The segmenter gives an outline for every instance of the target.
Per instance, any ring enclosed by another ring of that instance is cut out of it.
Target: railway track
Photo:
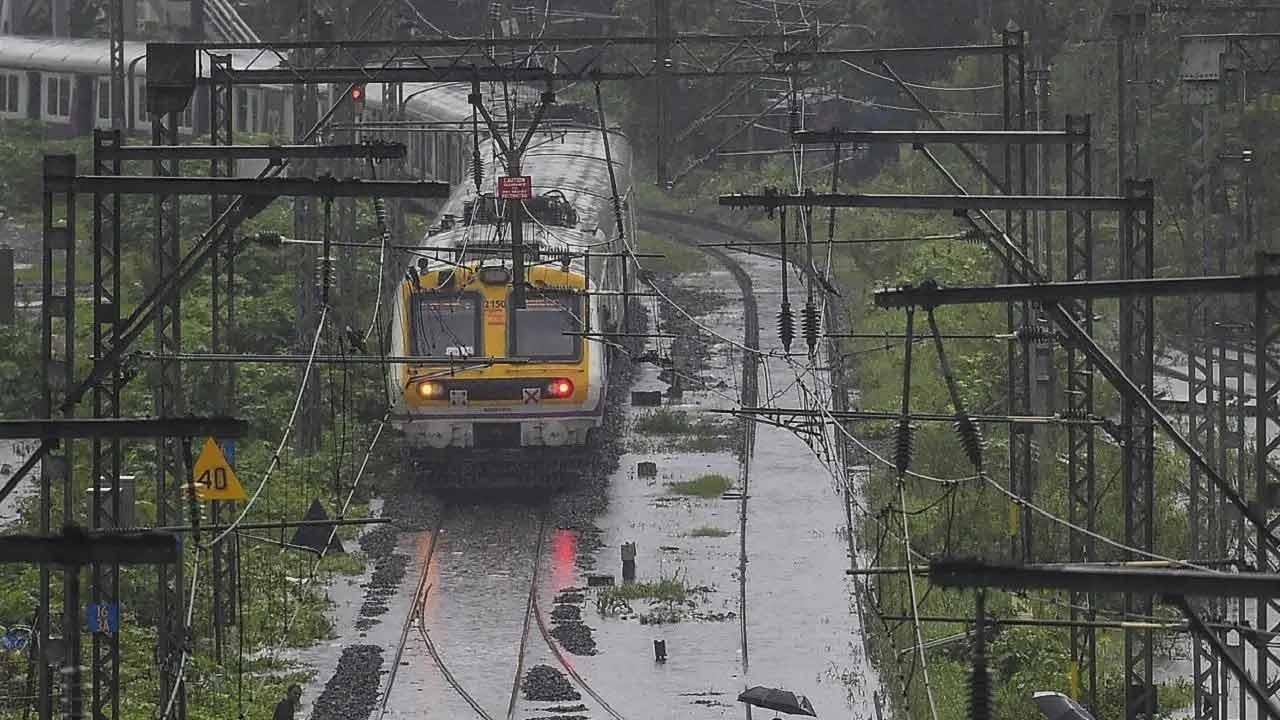
[[[533,548],[532,558],[523,558],[529,570],[525,583],[511,581],[508,596],[519,596],[525,599],[517,652],[510,661],[514,666],[511,688],[503,712],[491,712],[477,695],[477,688],[492,686],[492,676],[481,679],[471,678],[470,685],[458,676],[446,656],[450,648],[441,648],[433,636],[426,610],[433,591],[440,592],[431,581],[434,572],[439,570],[442,543],[441,538],[452,534],[465,535],[461,530],[477,518],[468,516],[469,512],[489,512],[488,507],[462,508],[446,504],[442,509],[439,522],[426,540],[426,549],[419,563],[419,576],[410,605],[401,629],[392,667],[382,696],[378,717],[385,718],[394,705],[393,699],[397,694],[397,679],[406,653],[417,641],[452,692],[465,703],[475,715],[483,720],[515,720],[519,707],[526,660],[530,654],[530,639],[534,626],[563,672],[608,715],[615,720],[626,720],[573,667],[550,633],[538,602],[539,570],[543,559],[550,513],[546,508],[539,508],[536,514],[536,529],[513,539],[517,545]],[[490,608],[476,608],[477,613],[483,613]],[[517,554],[520,547],[512,547],[513,554]]]
[[[498,660],[495,653],[484,678],[456,665],[467,659],[467,649],[451,642],[451,636],[466,635],[465,627],[433,626],[428,607],[449,593],[449,583],[440,583],[442,564],[448,564],[455,553],[465,558],[474,548],[449,546],[450,538],[472,542],[500,542],[487,532],[477,532],[477,528],[503,526],[507,511],[484,507],[468,507],[445,503],[435,528],[419,542],[426,545],[417,562],[418,577],[408,611],[405,615],[377,716],[381,720],[406,700],[403,675],[407,654],[425,656],[451,693],[466,705],[449,714],[442,698],[431,697],[424,716],[433,717],[432,708],[452,718],[466,713],[484,720],[515,720],[522,706],[521,693],[526,661],[535,651],[529,641],[534,627],[560,671],[606,716],[615,720],[627,720],[576,668],[551,634],[538,600],[538,570],[543,558],[550,512],[539,507],[532,522],[500,541],[509,548],[496,554],[501,557],[518,558],[525,571],[513,572],[501,588],[485,595],[501,605],[500,598],[522,598],[523,607],[480,605],[460,625],[475,624],[482,615],[488,624],[496,624],[519,625],[515,655]],[[709,256],[731,273],[740,291],[744,318],[744,347],[759,348],[759,321],[751,276],[726,252],[701,247],[690,237],[722,234],[688,223],[683,217],[646,214],[645,224]],[[737,482],[742,494],[739,511],[741,549],[739,568],[739,610],[743,669],[746,670],[746,511],[756,424],[748,420],[742,420],[743,445]],[[752,405],[757,403],[760,359],[755,352],[742,352],[741,361],[740,402]],[[493,690],[497,666],[513,667],[514,675],[502,709]],[[476,563],[469,571],[494,575],[484,563]],[[455,568],[451,572],[462,575],[467,569]]]

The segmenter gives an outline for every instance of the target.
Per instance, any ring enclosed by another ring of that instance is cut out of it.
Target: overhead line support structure
[[[121,199],[119,194],[99,192],[93,195],[94,306],[92,330],[94,358],[104,357],[118,341],[121,301]],[[116,527],[122,511],[120,481],[123,459],[123,447],[119,437],[94,437],[91,444],[92,500],[90,527],[95,531],[108,530]],[[118,633],[93,633],[92,641],[90,708],[93,720],[116,720],[119,715],[119,675],[120,651]],[[124,381],[120,366],[115,366],[93,388],[93,417],[98,420],[112,420],[120,417]],[[119,606],[119,565],[94,563],[91,568],[91,601],[101,606]],[[95,130],[93,168],[95,174],[119,176],[123,165],[119,160],[108,159],[107,154],[123,144],[120,130]]]
[[[195,68],[155,61],[148,65],[165,72],[149,79],[149,109],[161,111],[153,114],[153,145],[143,152],[156,164],[156,177],[129,182],[120,173],[121,137],[116,133],[99,133],[95,139],[94,175],[78,176],[73,156],[46,156],[44,182],[46,272],[42,292],[44,414],[70,416],[87,393],[94,393],[94,418],[109,420],[118,417],[121,391],[129,376],[121,370],[128,349],[149,327],[155,330],[159,357],[172,358],[181,355],[176,299],[204,262],[217,254],[238,221],[261,210],[277,194],[313,192],[320,195],[362,196],[384,194],[442,197],[449,191],[445,184],[403,183],[398,185],[323,179],[273,179],[279,165],[267,170],[266,188],[252,180],[214,174],[211,178],[179,178],[176,159],[165,159],[158,147],[176,143],[177,114],[190,100]],[[71,345],[59,352],[50,338],[63,337],[71,344],[75,332],[60,330],[74,327],[74,197],[75,192],[94,195],[94,278],[93,367],[86,379],[74,382]],[[120,273],[120,194],[155,194],[154,283],[132,313],[123,318]],[[180,566],[159,571],[161,610],[162,703],[176,697],[171,717],[180,718],[184,711],[180,687],[175,695],[176,665],[185,643],[177,581]],[[96,528],[112,528],[121,514],[119,481],[122,452],[118,438],[96,438],[93,447],[94,503],[90,511]],[[52,482],[70,483],[66,450],[71,441],[43,440],[34,454],[8,479],[0,493],[8,494],[41,460],[41,527],[47,531],[51,523]],[[92,667],[94,690],[92,702],[95,719],[118,717],[119,648],[114,636],[95,636]],[[183,255],[178,237],[177,195],[186,193],[219,195],[230,198],[210,229]],[[181,387],[177,361],[162,361],[153,376],[158,415],[170,418],[179,414]],[[182,484],[190,461],[176,441],[160,441],[157,500],[173,478]],[[91,591],[106,605],[118,603],[118,571],[112,567],[95,567]],[[47,667],[37,663],[37,711],[42,719],[52,713],[52,681]],[[37,621],[37,644],[47,645],[50,631],[48,567],[41,570],[41,616]],[[215,64],[214,77],[223,81],[218,107],[229,112],[231,86]],[[230,142],[229,115],[214,134],[215,143]],[[70,518],[73,493],[64,487],[64,517]],[[67,276],[56,287],[53,281],[54,267]],[[178,510],[163,505],[156,510],[166,516]]]
[[[215,151],[209,158],[209,177],[233,177],[237,175],[236,160],[242,157],[234,143],[234,84],[229,73],[233,60],[231,55],[210,54],[209,117],[209,147]],[[220,250],[213,253],[210,259],[210,350],[216,353],[231,345],[235,329],[235,253],[227,241],[231,232],[227,229],[220,239]],[[215,662],[223,662],[226,630],[237,616],[236,568],[239,534],[233,534],[227,541],[215,544],[211,553],[212,606]],[[234,364],[214,369],[212,405],[215,412],[228,413],[236,406],[238,367]],[[230,203],[230,197],[212,194],[209,198],[210,225],[214,225]],[[210,511],[212,525],[222,524],[224,510],[234,511],[234,501],[212,501]],[[289,150],[324,147],[303,145],[281,148],[282,156],[269,158],[275,162],[298,156]],[[161,147],[162,151],[191,152],[188,148]],[[234,464],[235,454],[233,444],[227,461]]]
[[[1118,367],[1082,329],[1072,311],[1058,302],[1046,303],[1045,310],[1063,330],[1069,341],[1081,345],[1092,361],[1122,393],[1125,403],[1122,414],[1131,450],[1125,468],[1126,544],[1148,552],[1151,548],[1153,460],[1150,421],[1157,421],[1182,449],[1204,466],[1206,461],[1159,410],[1151,396],[1153,380],[1151,356],[1152,315],[1150,298],[1135,301],[1125,300],[1124,321],[1129,332],[1122,333],[1122,362]],[[1152,264],[1151,238],[1153,206],[1149,183],[1127,183],[1125,197],[916,196],[831,195],[825,199],[813,192],[800,196],[722,196],[720,204],[732,206],[884,207],[904,209],[1055,209],[1080,212],[1098,210],[1119,211],[1125,256],[1124,275],[1130,279],[1150,277]],[[1143,691],[1131,698],[1129,717],[1134,717],[1150,708],[1150,666],[1149,633],[1131,633],[1126,655],[1130,681]],[[1044,278],[1027,257],[1025,249],[1016,245],[1003,231],[998,239],[988,238],[1019,279],[1041,282]],[[1140,598],[1131,600],[1128,611],[1141,614],[1147,602]],[[1265,541],[1274,544],[1276,536],[1268,531]],[[1246,504],[1238,494],[1232,502]],[[1214,481],[1223,484],[1220,475]]]
[[[987,564],[977,561],[942,560],[931,563],[930,580],[941,587],[977,588],[996,587],[1015,590],[1038,589],[1059,589],[1090,592],[1122,592],[1129,596],[1150,596],[1159,592],[1167,602],[1180,610],[1188,622],[1190,630],[1210,645],[1212,650],[1239,680],[1244,689],[1257,702],[1258,716],[1280,720],[1280,709],[1272,699],[1273,693],[1261,675],[1250,676],[1244,663],[1203,620],[1186,596],[1254,598],[1261,606],[1280,594],[1280,575],[1268,572],[1242,573],[1219,573],[1202,571],[1128,568],[1005,566]]]
[[[184,608],[184,568],[182,563],[158,565],[158,655],[161,708],[172,707],[169,716],[173,720],[186,720],[186,691],[181,662],[188,648]],[[154,192],[153,278],[169,278],[177,269],[181,260],[180,197],[176,192],[181,172],[179,160],[156,157],[153,161],[154,182],[131,188],[123,184],[124,176],[106,178],[106,188],[116,192]],[[159,438],[156,445],[155,501],[156,523],[162,525],[170,524],[182,511],[183,489],[187,482],[190,460],[179,438]],[[151,118],[152,145],[179,144],[178,125],[180,113],[190,101],[189,97],[181,102],[163,92],[149,71],[147,110]],[[155,416],[170,417],[186,413],[186,401],[180,366],[173,362],[160,362],[153,368],[152,381]],[[162,355],[181,353],[181,295],[175,294],[159,304],[154,324],[154,341],[156,352]],[[92,192],[90,188],[78,189],[74,181],[67,186],[70,191]],[[155,73],[181,72],[180,68],[162,68]]]
[[[1201,251],[1201,272],[1240,271],[1260,242],[1255,242],[1252,219],[1251,157],[1242,134],[1249,97],[1256,95],[1256,78],[1274,78],[1280,51],[1280,37],[1273,32],[1180,36],[1180,87],[1184,109],[1190,174],[1191,240]],[[1269,436],[1255,437],[1252,462],[1247,442],[1245,402],[1228,403],[1231,397],[1241,394],[1251,371],[1227,321],[1249,314],[1248,302],[1229,303],[1219,298],[1205,298],[1188,306],[1187,371],[1191,397],[1205,396],[1203,413],[1198,407],[1189,419],[1193,437],[1217,461],[1219,473],[1234,480],[1233,488],[1244,494],[1250,474],[1255,477],[1256,509],[1274,527],[1274,505],[1264,491],[1267,474],[1259,476],[1261,454],[1267,451]],[[1194,468],[1191,477],[1191,536],[1194,552],[1216,554],[1235,548],[1242,563],[1274,562],[1275,547],[1269,550],[1244,531],[1241,513],[1223,503],[1220,491]],[[1228,673],[1216,667],[1206,639],[1193,646],[1197,719],[1213,720],[1247,713],[1245,696],[1230,689]],[[1256,622],[1261,629],[1274,624],[1274,603],[1259,603],[1253,618],[1243,599],[1214,599],[1207,601],[1210,613],[1233,614],[1238,622]],[[1259,683],[1275,697],[1280,668],[1267,642],[1252,633],[1244,637],[1255,648]],[[1263,404],[1260,397],[1256,404],[1259,427],[1266,429],[1279,421],[1274,403]],[[1254,312],[1259,314],[1268,303],[1262,294],[1254,299]],[[1274,307],[1267,307],[1263,329],[1273,322]],[[1259,397],[1267,387],[1255,371]],[[1272,606],[1272,618],[1263,617],[1265,606]],[[1231,695],[1239,695],[1238,706],[1233,709]],[[1263,256],[1258,267],[1270,264]],[[1267,333],[1254,328],[1254,336]]]
[[[74,382],[76,262],[75,258],[76,206],[74,194],[45,185],[43,195],[42,270],[41,319],[42,326],[41,357],[42,415],[51,420],[59,416],[68,419],[74,418],[74,409],[65,405],[65,395]],[[52,506],[55,483],[63,495],[63,519],[70,518],[73,508],[73,443],[67,440],[49,444],[50,450],[41,462],[39,531],[47,536],[52,530]],[[35,659],[37,678],[36,708],[39,720],[52,720],[53,679],[47,657],[50,644],[52,621],[51,567],[43,561],[40,565],[39,604]],[[75,156],[57,155],[44,157],[44,173],[75,172]],[[64,596],[62,623],[65,637],[70,625],[77,625],[79,618]],[[67,647],[67,658],[79,658],[79,648]],[[70,573],[64,573],[64,593],[73,584]],[[55,271],[61,273],[60,284],[54,284]]]
[[[1096,560],[1096,540],[1091,534],[1096,525],[1095,432],[1092,426],[1069,425],[1067,429],[1068,520],[1073,526],[1068,537],[1068,557],[1071,562],[1086,563]],[[1070,619],[1074,624],[1070,631],[1069,650],[1082,698],[1089,708],[1097,708],[1097,648],[1095,628],[1088,624],[1095,621],[1095,599],[1092,593],[1073,591],[1069,594]],[[1088,195],[1093,187],[1092,117],[1086,114],[1065,116],[1065,130],[1077,140],[1065,147],[1065,193],[1070,196]],[[1067,281],[1091,281],[1094,276],[1094,227],[1091,210],[1068,210],[1065,219],[1065,271]],[[1069,416],[1094,417],[1094,370],[1087,357],[1076,344],[1068,344],[1066,363],[1066,408]],[[1074,319],[1086,335],[1093,335],[1093,302],[1086,298],[1072,309]]]

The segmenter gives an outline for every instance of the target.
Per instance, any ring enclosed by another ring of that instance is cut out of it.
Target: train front
[[[513,261],[505,251],[486,258],[486,251],[500,244],[479,239],[488,228],[475,221],[456,232],[477,236],[467,239],[437,235],[431,242],[458,242],[454,260],[426,261],[402,283],[392,326],[390,354],[396,358],[391,374],[395,422],[404,433],[408,459],[431,476],[469,485],[527,473],[539,466],[556,478],[584,461],[603,422],[607,375],[604,350],[585,336],[607,319],[589,292],[599,285],[589,281],[583,260],[542,228],[532,227],[526,260],[524,307],[516,307]],[[538,484],[539,478],[526,477],[520,484]],[[557,235],[580,232],[563,228]]]

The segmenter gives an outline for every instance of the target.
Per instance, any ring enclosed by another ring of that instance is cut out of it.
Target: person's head
[[[302,690],[300,686],[296,684],[289,685],[287,692],[287,698],[296,703],[301,698]]]

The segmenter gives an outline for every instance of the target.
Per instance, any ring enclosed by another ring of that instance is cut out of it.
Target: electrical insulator
[[[914,437],[914,429],[907,418],[901,418],[896,428],[894,460],[895,468],[899,474],[905,474],[910,467],[913,455]]]
[[[352,85],[349,94],[355,114],[358,115],[363,115],[366,96],[364,84],[357,83]]]
[[[1054,339],[1054,333],[1052,329],[1046,326],[1037,324],[1025,324],[1016,330],[1016,336],[1018,340],[1025,343],[1046,344],[1051,344]]]
[[[385,204],[383,199],[379,197],[374,197],[374,205],[376,220],[380,228],[386,228],[388,223],[388,217]]]
[[[331,258],[326,259],[322,257],[316,259],[316,270],[315,275],[317,288],[323,288],[327,285],[331,290],[336,284],[336,265]]]
[[[794,319],[789,302],[783,301],[777,317],[779,336],[783,346],[784,351],[789,353],[795,330],[794,323]]]
[[[983,469],[983,451],[984,445],[980,430],[967,414],[961,414],[956,419],[954,427],[964,452],[978,473],[981,474]]]
[[[820,314],[817,308],[812,301],[808,301],[802,311],[802,330],[806,343],[811,354],[815,352],[820,334]]]

